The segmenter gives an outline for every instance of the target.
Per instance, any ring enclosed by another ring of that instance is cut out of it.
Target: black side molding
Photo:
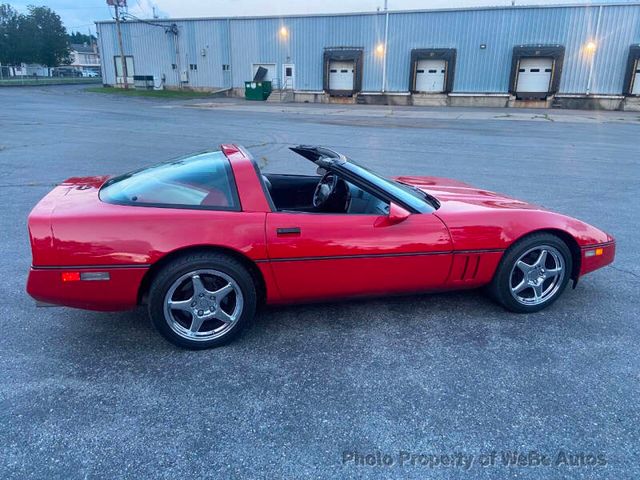
[[[300,227],[290,227],[286,228],[277,228],[275,233],[279,236],[288,235],[298,235],[302,232],[301,231]]]

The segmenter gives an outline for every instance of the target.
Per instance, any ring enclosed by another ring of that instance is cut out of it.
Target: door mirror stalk
[[[381,227],[394,225],[402,222],[406,220],[411,214],[410,212],[401,206],[393,202],[391,202],[389,207],[389,211],[388,215],[379,217],[376,220],[374,224],[375,227]]]

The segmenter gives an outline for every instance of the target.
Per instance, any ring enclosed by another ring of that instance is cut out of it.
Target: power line
[[[84,24],[69,26],[65,28],[69,29],[73,29],[83,27],[92,26],[95,24],[93,23],[86,23],[88,24]]]
[[[138,22],[148,25],[157,27],[164,28],[166,33],[172,33],[176,35],[178,34],[178,27],[174,22],[170,25],[162,24],[154,22],[147,20],[141,19],[127,12],[122,14],[123,20],[131,19]]]
[[[56,7],[55,9],[56,11],[71,10],[92,10],[101,9],[104,7],[100,6],[93,6],[91,7]]]

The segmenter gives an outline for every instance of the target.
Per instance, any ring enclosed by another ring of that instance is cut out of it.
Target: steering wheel
[[[314,190],[312,203],[315,208],[320,208],[326,205],[336,192],[338,185],[338,176],[328,171],[321,179]]]

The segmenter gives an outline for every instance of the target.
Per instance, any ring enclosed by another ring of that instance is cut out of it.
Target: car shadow
[[[541,312],[525,315],[508,312],[488,298],[481,290],[476,290],[347,300],[338,302],[263,307],[241,336],[225,347],[209,351],[227,350],[248,352],[263,349],[297,349],[311,346],[315,348],[330,338],[334,348],[340,348],[337,339],[343,338],[366,337],[380,341],[418,341],[438,338],[462,345],[487,345],[495,334],[515,338],[531,334],[532,329],[552,328],[556,319],[566,319],[566,310],[574,302],[567,302],[567,298],[576,295],[568,288],[561,301]],[[109,356],[126,353],[143,358],[147,353],[165,354],[169,352],[181,352],[180,356],[198,354],[175,347],[161,337],[148,320],[146,308],[141,307],[133,311],[111,313],[93,312],[70,309],[49,309],[58,311],[52,315],[60,326],[57,338],[69,355],[74,356],[74,349],[78,349],[77,354],[84,357],[89,352]]]

